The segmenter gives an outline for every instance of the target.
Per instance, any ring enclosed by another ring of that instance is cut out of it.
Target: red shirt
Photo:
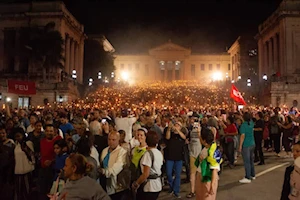
[[[48,160],[53,161],[55,159],[54,146],[54,142],[57,140],[63,139],[59,136],[58,136],[53,139],[54,140],[49,140],[45,138],[41,139],[40,143],[41,157],[41,164],[42,168],[46,168],[48,166],[45,166],[45,161]]]
[[[231,124],[226,126],[228,127],[225,129],[224,128],[225,136],[229,134],[227,133],[237,133],[238,132],[236,127],[235,124]],[[231,142],[234,140],[231,138],[227,138],[227,142]]]

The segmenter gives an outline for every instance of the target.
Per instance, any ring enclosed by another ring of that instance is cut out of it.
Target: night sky
[[[170,39],[174,42],[185,47],[190,47],[194,53],[215,53],[224,52],[236,39],[240,35],[254,35],[257,33],[258,25],[264,21],[278,6],[281,0],[197,0],[190,1],[184,0],[142,0],[138,1],[114,0],[64,0],[65,4],[71,12],[85,27],[85,33],[101,34],[105,35],[115,48],[118,53],[146,53],[148,49],[157,46],[166,42]]]

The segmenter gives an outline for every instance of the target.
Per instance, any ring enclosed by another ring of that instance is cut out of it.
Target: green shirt
[[[250,121],[248,125],[248,122],[242,122],[244,123],[240,126],[239,130],[241,135],[244,134],[245,136],[244,141],[242,146],[243,148],[246,147],[250,147],[255,145],[254,135],[253,128],[254,130],[254,125],[253,121]]]

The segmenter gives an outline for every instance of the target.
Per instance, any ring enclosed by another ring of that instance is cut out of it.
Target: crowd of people
[[[184,167],[186,174],[186,182],[190,183],[190,191],[185,196],[202,200],[216,199],[220,171],[224,168],[229,170],[234,168],[238,156],[242,156],[246,175],[240,179],[239,183],[251,183],[255,178],[255,164],[265,165],[264,152],[269,151],[279,156],[282,149],[287,153],[283,157],[299,157],[299,133],[298,124],[300,120],[297,108],[278,108],[250,106],[239,109],[224,93],[224,89],[215,86],[201,87],[194,83],[177,83],[161,85],[156,83],[118,88],[101,87],[98,91],[89,95],[85,99],[62,105],[47,105],[29,109],[12,109],[7,106],[2,112],[2,118],[0,122],[0,183],[1,199],[29,200],[34,199],[73,199],[126,200],[135,199],[156,200],[165,185],[171,198],[180,199],[181,174]],[[281,199],[287,199],[291,196],[299,193],[299,185],[291,186],[290,182],[297,182],[296,174],[298,167],[293,167],[287,171]]]

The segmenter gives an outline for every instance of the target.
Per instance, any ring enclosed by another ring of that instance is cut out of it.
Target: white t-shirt
[[[141,159],[142,160],[140,162],[142,174],[144,170],[144,167],[142,166],[147,166],[151,168],[150,170],[150,174],[156,174],[160,176],[162,174],[161,169],[161,168],[163,164],[163,157],[161,152],[157,149],[151,149],[154,155],[154,161],[153,166],[151,169],[152,163],[152,161],[151,156],[149,152],[146,152]],[[160,192],[162,189],[162,185],[160,177],[156,179],[149,179],[144,187],[144,192]]]
[[[117,131],[122,130],[124,130],[126,133],[125,141],[128,142],[129,142],[132,137],[132,127],[135,122],[136,122],[137,118],[136,117],[132,117],[128,118],[130,117],[121,118],[117,117],[116,119],[115,117],[115,122],[117,130]]]

